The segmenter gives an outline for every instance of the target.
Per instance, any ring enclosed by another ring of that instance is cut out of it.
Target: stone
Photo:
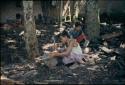
[[[47,54],[44,54],[44,55],[37,58],[36,57],[36,62],[42,62],[46,65],[51,68],[56,66],[58,62],[57,59],[58,58],[51,57]]]

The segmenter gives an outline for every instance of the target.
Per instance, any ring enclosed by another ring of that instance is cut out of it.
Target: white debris
[[[119,29],[121,28],[121,24],[113,24],[113,26]]]
[[[114,56],[109,59],[113,61],[116,59],[116,56]]]
[[[100,23],[100,25],[102,25],[106,26],[107,24],[105,21],[104,23]]]
[[[41,35],[41,31],[40,31],[36,29],[36,35],[39,36]],[[19,34],[19,36],[23,36],[24,35],[24,31],[21,31]]]
[[[94,66],[89,67],[86,69],[91,70],[96,70],[100,67],[96,65]]]
[[[7,39],[6,38],[5,43],[16,43],[16,40]]]
[[[54,32],[54,35],[57,35],[61,32]]]
[[[20,36],[24,35],[24,31],[20,31],[22,32],[18,35]]]
[[[40,36],[41,33],[42,32],[36,29],[36,35],[39,36]]]
[[[125,48],[125,43],[121,44],[120,43],[120,47]]]
[[[63,32],[65,27],[65,26],[58,29],[60,30],[58,31]]]
[[[106,47],[99,47],[100,49],[108,53],[112,52],[113,50],[114,49],[110,49]]]
[[[89,53],[90,52],[90,48],[88,47],[87,47],[83,49],[83,53]]]

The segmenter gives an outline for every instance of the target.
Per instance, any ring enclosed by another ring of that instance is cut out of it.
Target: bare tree
[[[79,1],[76,1],[74,7],[75,11],[74,16],[76,18],[78,18],[79,10],[80,12],[79,7]]]
[[[28,56],[29,59],[32,60],[36,57],[39,56],[38,44],[36,35],[35,22],[33,14],[33,1],[23,1],[24,13],[24,20],[25,32],[25,36],[26,48]]]
[[[62,17],[63,5],[63,1],[61,0],[60,3],[60,27],[62,27]]]
[[[70,2],[70,6],[71,10],[70,9],[71,13],[71,21],[73,22],[74,11],[74,7],[75,1],[71,0]]]
[[[98,7],[97,0],[87,0],[86,7],[86,32],[88,35],[89,39],[94,40],[98,38],[100,33],[100,23],[99,25],[100,21],[99,16],[99,11]]]

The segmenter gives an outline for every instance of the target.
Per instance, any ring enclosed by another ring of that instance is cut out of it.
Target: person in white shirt
[[[84,56],[83,55],[82,50],[78,42],[74,39],[70,39],[70,37],[66,31],[63,31],[60,35],[59,33],[59,37],[62,43],[62,44],[66,45],[65,51],[61,52],[62,53],[58,52],[51,52],[49,55],[49,56],[54,57],[62,57],[63,58],[63,62],[64,64],[68,64],[71,63],[76,62],[80,64],[84,64],[85,62],[83,60]]]

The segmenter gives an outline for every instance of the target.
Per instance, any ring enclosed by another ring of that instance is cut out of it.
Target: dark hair
[[[59,34],[58,36],[60,39],[60,36],[65,37],[65,36],[69,38],[70,38],[70,37],[67,31],[64,30],[64,31]]]
[[[81,23],[80,22],[76,22],[75,25],[75,27],[81,26]]]

